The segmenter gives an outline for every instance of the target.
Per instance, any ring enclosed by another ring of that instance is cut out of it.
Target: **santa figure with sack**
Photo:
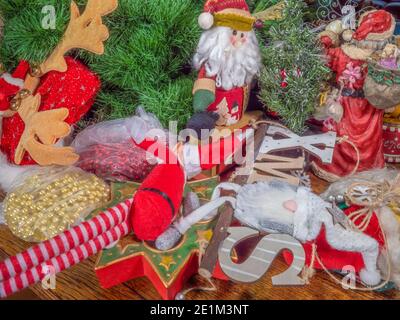
[[[250,14],[248,6],[244,0],[210,0],[205,3],[204,11],[199,18],[199,24],[205,30],[202,35],[192,63],[198,72],[198,78],[194,85],[193,92],[193,105],[195,113],[186,126],[199,134],[201,129],[212,129],[216,126],[230,126],[238,123],[242,118],[247,106],[251,82],[259,73],[261,65],[261,55],[255,32],[253,28],[257,19]]]
[[[385,167],[383,148],[382,129],[384,111],[371,104],[365,96],[363,88],[368,75],[368,61],[376,53],[381,51],[389,42],[393,35],[395,27],[395,20],[391,14],[383,10],[365,12],[359,19],[359,25],[356,31],[346,30],[344,32],[328,29],[320,34],[320,39],[325,48],[329,66],[335,74],[335,83],[338,95],[334,100],[335,116],[325,120],[323,127],[323,131],[335,131],[342,141],[336,146],[332,164],[326,166],[317,160],[313,164],[314,172],[320,177],[330,182],[336,181],[342,177],[358,172]]]

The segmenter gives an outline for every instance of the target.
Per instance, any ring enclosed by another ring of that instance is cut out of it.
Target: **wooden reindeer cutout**
[[[104,46],[103,42],[107,40],[109,36],[108,28],[102,23],[102,17],[114,11],[118,5],[118,0],[88,0],[85,10],[82,14],[74,1],[71,2],[71,16],[69,24],[61,41],[50,56],[39,66],[33,69],[31,73],[26,77],[23,90],[17,95],[17,99],[12,107],[12,112],[7,115],[11,116],[18,112],[25,124],[25,129],[16,151],[15,158],[15,163],[20,164],[26,152],[40,165],[70,165],[76,162],[79,157],[72,148],[64,147],[58,148],[54,146],[57,140],[68,136],[71,130],[69,125],[64,121],[69,115],[68,109],[64,108],[46,111],[39,111],[41,99],[39,94],[33,95],[40,83],[40,77],[51,71],[65,72],[68,68],[64,57],[67,52],[73,49],[83,49],[99,55],[104,53]]]

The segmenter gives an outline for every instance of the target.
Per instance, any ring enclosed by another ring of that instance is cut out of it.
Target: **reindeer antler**
[[[104,46],[103,42],[108,39],[109,33],[108,28],[102,23],[102,17],[114,11],[118,5],[118,0],[88,0],[86,7],[83,13],[81,14],[78,7],[74,1],[71,2],[71,16],[69,24],[61,41],[47,60],[40,65],[36,74],[27,76],[25,80],[24,87],[31,94],[20,100],[20,104],[17,111],[25,123],[25,129],[15,153],[15,163],[20,165],[26,150],[39,165],[49,165],[53,164],[68,165],[75,163],[79,157],[72,148],[58,148],[52,145],[59,139],[68,135],[70,131],[70,126],[63,121],[68,117],[68,109],[63,108],[59,109],[39,112],[40,102],[40,95],[32,96],[40,82],[39,77],[51,71],[56,71],[63,72],[67,71],[67,65],[64,56],[68,51],[77,48],[86,50],[96,54],[104,54]]]
[[[285,1],[281,1],[276,4],[270,7],[263,11],[257,12],[259,13],[254,14],[254,17],[262,21],[271,21],[278,20],[282,19],[283,11],[285,9],[286,5]]]
[[[38,95],[28,97],[23,101],[22,110],[19,113],[25,124],[25,129],[15,153],[14,160],[15,164],[20,164],[23,158],[25,151],[28,151],[33,160],[42,165],[51,165],[55,164],[62,165],[70,165],[76,162],[79,158],[72,148],[58,148],[53,145],[57,139],[68,136],[70,132],[70,126],[63,121],[68,117],[69,113],[68,109],[64,108],[38,112],[42,98]],[[29,108],[23,107],[25,103]]]
[[[103,42],[108,39],[109,35],[108,28],[102,23],[102,17],[114,11],[118,5],[118,0],[88,0],[88,2],[84,12],[81,15],[78,7],[74,1],[71,2],[71,16],[70,21],[62,40],[49,58],[42,64],[40,69],[44,73],[54,70],[56,71],[65,72],[67,67],[64,57],[65,54],[72,49],[77,48],[86,50],[96,54],[104,54],[104,46]]]

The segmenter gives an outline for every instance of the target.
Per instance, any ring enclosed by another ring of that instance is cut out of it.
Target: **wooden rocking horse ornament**
[[[24,87],[11,102],[10,110],[4,114],[8,118],[18,113],[26,126],[15,153],[15,163],[20,165],[26,152],[28,152],[32,159],[42,166],[53,165],[70,165],[75,163],[79,157],[71,147],[58,147],[54,145],[58,140],[69,135],[71,130],[69,125],[64,120],[69,116],[69,110],[65,108],[43,111],[39,111],[41,100],[40,94],[34,94],[40,83],[40,78],[51,71],[67,72],[67,65],[64,55],[72,49],[83,49],[98,55],[104,54],[104,46],[103,42],[107,40],[109,36],[108,28],[102,23],[102,17],[114,11],[118,5],[118,0],[88,0],[85,11],[81,14],[77,5],[73,0],[71,4],[71,14],[70,21],[61,41],[50,56],[41,65],[31,68],[31,72],[25,77]]]

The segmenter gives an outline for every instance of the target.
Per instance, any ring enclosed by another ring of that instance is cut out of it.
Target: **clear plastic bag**
[[[134,117],[103,122],[90,126],[78,134],[74,140],[71,146],[79,153],[85,150],[92,145],[103,145],[123,142],[129,139],[132,139],[139,144],[145,140],[149,131],[153,129],[164,130],[158,119],[152,114],[146,112],[142,107],[137,107],[136,114]]]
[[[157,162],[155,158],[137,145],[141,143],[151,134],[151,130],[156,129],[157,132],[164,131],[161,124],[155,116],[146,112],[142,107],[138,107],[135,116],[130,118],[103,122],[89,127],[82,131],[73,141],[72,146],[80,156],[80,161],[75,165],[88,172],[93,173],[105,180],[116,181],[132,181],[141,182],[151,171]]]
[[[84,150],[80,150],[80,158],[76,166],[101,178],[110,181],[119,181],[123,182],[130,181],[140,182],[143,181],[155,166],[156,161],[154,157],[136,145],[130,140],[119,143],[96,144],[89,146]]]
[[[60,233],[81,222],[94,210],[108,202],[110,197],[110,188],[103,180],[78,168],[72,167],[47,167],[28,172],[18,177],[4,200],[4,220],[14,235],[28,242],[40,242],[51,238]]]

